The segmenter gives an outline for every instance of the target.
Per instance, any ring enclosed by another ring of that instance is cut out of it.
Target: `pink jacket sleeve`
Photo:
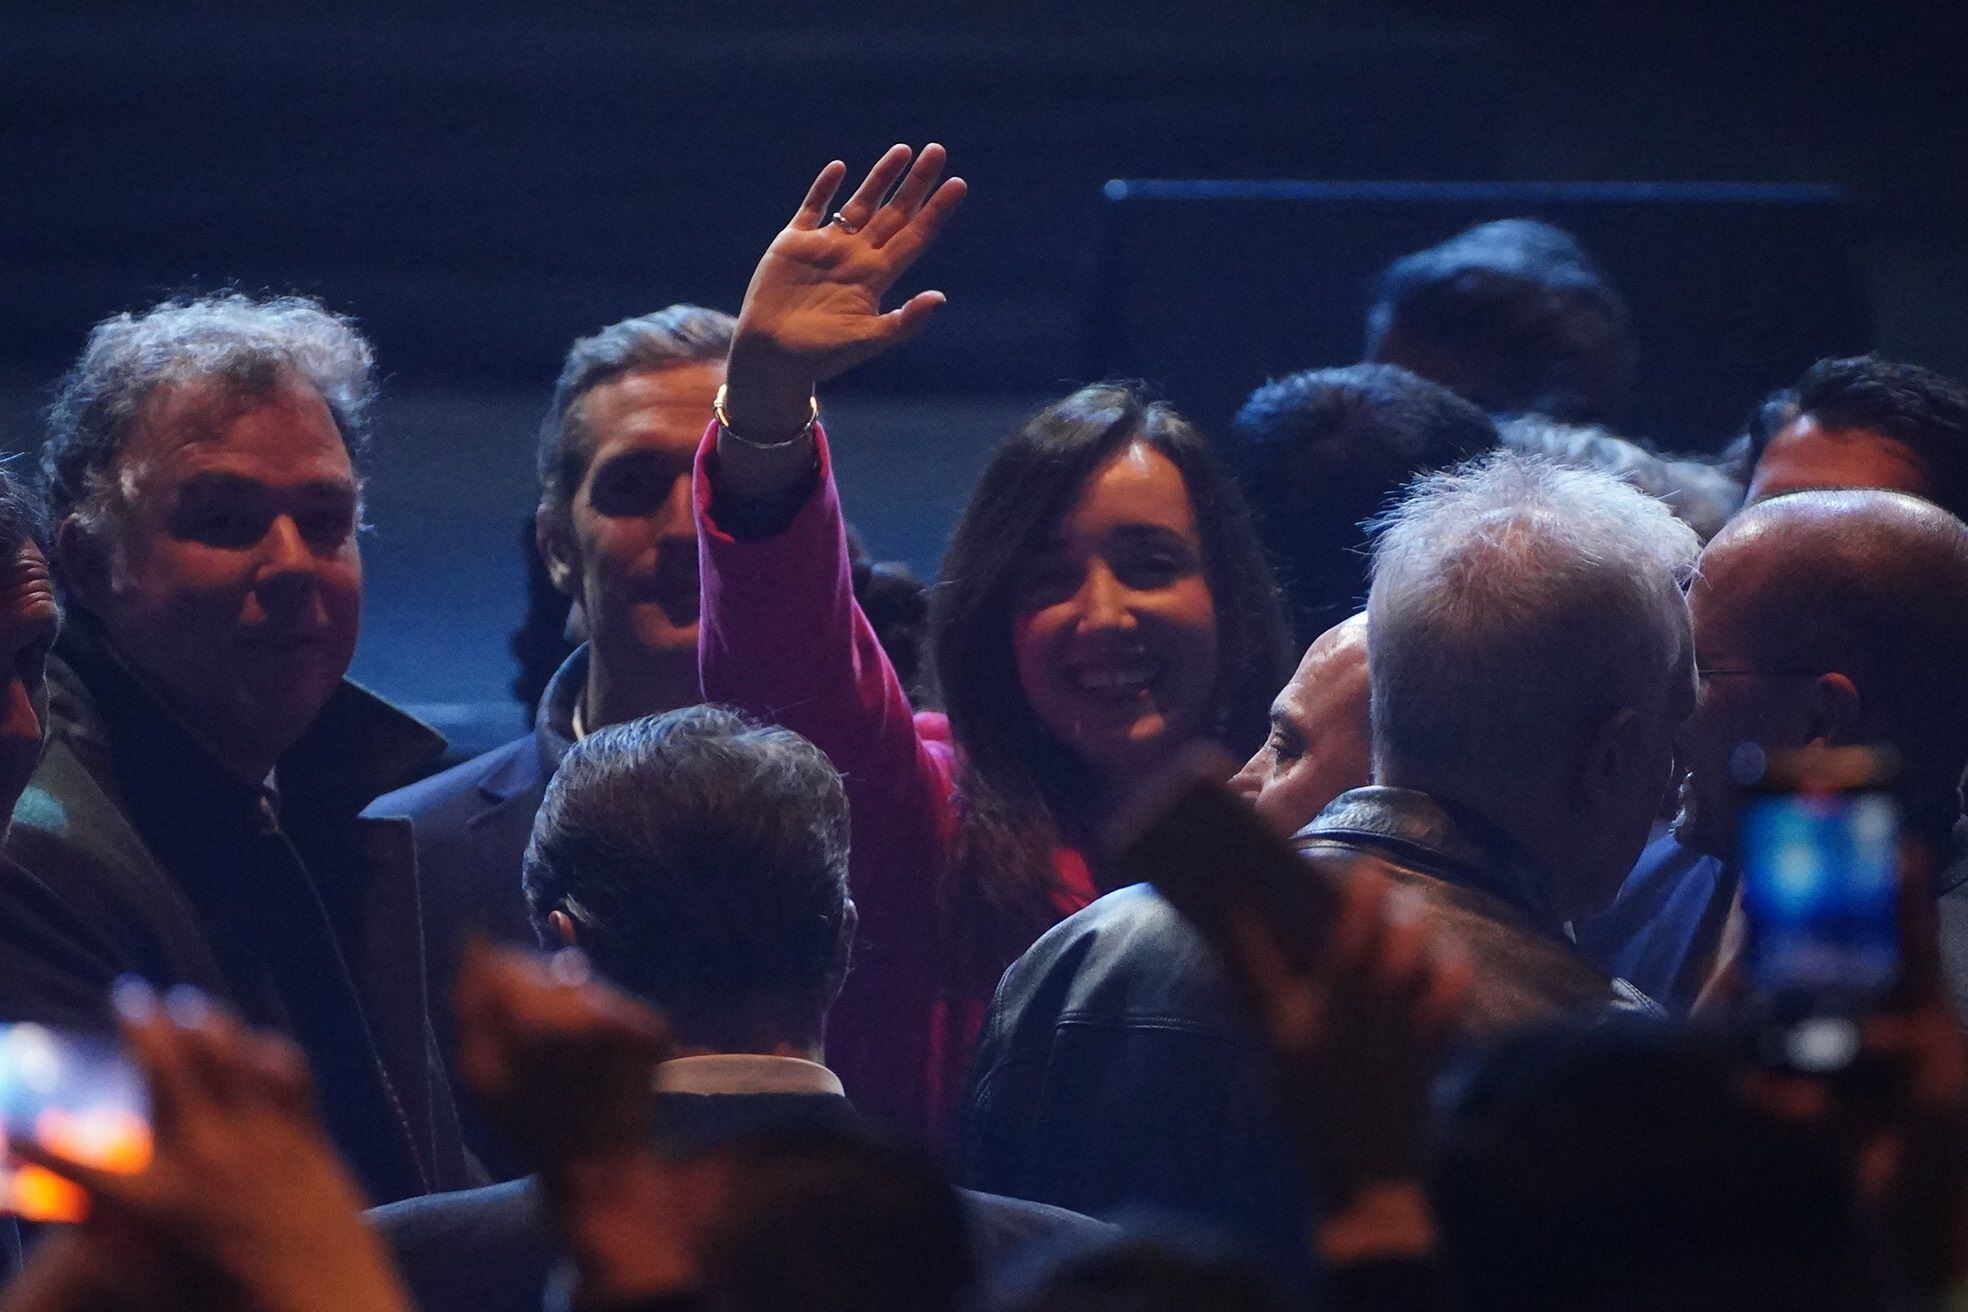
[[[699,446],[694,489],[702,580],[699,662],[705,698],[795,730],[819,746],[846,778],[852,821],[851,887],[860,915],[859,946],[847,989],[829,1024],[829,1059],[863,1108],[921,1125],[925,1117],[929,1033],[940,990],[936,926],[936,884],[954,833],[954,761],[949,743],[919,725],[904,691],[853,596],[845,532],[825,436],[816,426],[819,486],[782,531],[760,538],[737,538],[713,519],[707,466],[715,459],[715,423]]]

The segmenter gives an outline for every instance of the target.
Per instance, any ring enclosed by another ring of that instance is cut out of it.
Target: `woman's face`
[[[1178,467],[1154,447],[1137,440],[1098,465],[1045,544],[1020,572],[1015,591],[1012,640],[1020,686],[1041,724],[1111,784],[1138,778],[1206,728],[1219,671],[1217,620],[1194,508]]]

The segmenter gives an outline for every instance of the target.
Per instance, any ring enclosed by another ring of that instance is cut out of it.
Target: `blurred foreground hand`
[[[380,1244],[360,1218],[365,1200],[321,1126],[305,1061],[297,1047],[284,1038],[253,1032],[200,994],[182,987],[160,1001],[148,986],[126,981],[115,995],[124,1041],[149,1085],[154,1153],[146,1170],[118,1175],[65,1158],[50,1144],[16,1143],[14,1152],[81,1186],[90,1196],[89,1216],[80,1226],[51,1235],[34,1253],[0,1306],[6,1312],[79,1312],[83,1309],[205,1308],[246,1312],[409,1312],[409,1300]]]
[[[671,1048],[667,1029],[654,1011],[591,976],[583,956],[571,949],[551,957],[473,943],[463,955],[455,992],[459,1077],[512,1148],[537,1172],[545,1214],[574,1266],[576,1306],[601,1306],[690,1294],[701,1279],[696,1252],[723,1193],[718,1171],[708,1164],[670,1163],[656,1151],[656,1069]]]

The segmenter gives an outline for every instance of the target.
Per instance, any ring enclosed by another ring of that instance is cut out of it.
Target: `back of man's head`
[[[1359,365],[1295,373],[1257,388],[1239,411],[1231,428],[1233,463],[1250,499],[1264,545],[1279,569],[1301,638],[1310,639],[1355,611],[1367,585],[1364,521],[1381,511],[1391,496],[1417,474],[1446,467],[1496,448],[1498,433],[1485,413],[1445,388],[1392,365]]]
[[[1792,386],[1765,400],[1748,427],[1750,499],[1756,500],[1798,490],[1833,487],[1880,487],[1909,492],[1934,502],[1959,518],[1968,518],[1968,385],[1917,365],[1865,356],[1819,360]]]
[[[1544,457],[1570,467],[1601,470],[1661,500],[1705,542],[1714,536],[1743,502],[1743,485],[1717,464],[1700,458],[1663,455],[1600,426],[1568,424],[1535,415],[1515,418],[1498,425],[1502,444],[1514,450]]]
[[[1842,672],[1857,686],[1859,712],[1858,737],[1896,748],[1910,789],[1958,802],[1954,789],[1968,763],[1968,548],[1968,526],[1925,499],[1871,488],[1790,493],[1746,508],[1715,540],[1703,560],[1702,591],[1728,611],[1728,629],[1742,638],[1742,656],[1763,671]]]
[[[1632,386],[1636,358],[1624,303],[1569,233],[1537,220],[1511,219],[1481,224],[1437,245],[1395,261],[1382,273],[1377,299],[1369,314],[1366,359],[1402,365],[1446,385],[1491,413],[1539,413],[1571,423],[1616,421]]]
[[[1469,1312],[1723,1312],[1759,1307],[1830,1311],[1873,1307],[1848,1174],[1827,1135],[1758,1109],[1744,1098],[1739,1061],[1722,1042],[1644,1022],[1573,1030],[1535,1030],[1510,1037],[1450,1077],[1440,1098],[1430,1187],[1452,1280]]]
[[[1425,476],[1383,520],[1374,555],[1368,634],[1376,781],[1462,803],[1503,828],[1557,884],[1546,891],[1563,917],[1588,914],[1609,899],[1644,845],[1647,829],[1671,782],[1674,731],[1694,702],[1690,619],[1679,585],[1698,557],[1697,538],[1665,505],[1610,476],[1505,451],[1447,473]]]
[[[542,942],[553,942],[550,915],[563,912],[598,972],[664,1011],[681,1044],[726,1051],[768,1051],[776,1045],[813,1046],[845,972],[854,924],[846,883],[849,830],[847,804],[839,775],[818,748],[790,730],[757,724],[728,709],[698,706],[613,726],[590,735],[571,748],[548,787],[525,860],[524,889]]]
[[[1566,468],[1540,458],[1503,452],[1448,472],[1426,476],[1379,522],[1368,611],[1376,769],[1439,777],[1534,779],[1563,768],[1582,737],[1615,708],[1662,709],[1671,701],[1677,678],[1685,679],[1692,645],[1681,587],[1699,553],[1696,537],[1664,504],[1603,473]]]

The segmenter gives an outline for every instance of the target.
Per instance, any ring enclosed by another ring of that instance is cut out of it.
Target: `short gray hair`
[[[649,314],[621,321],[575,342],[565,360],[539,434],[537,464],[542,503],[558,513],[568,507],[593,455],[596,438],[585,422],[580,403],[589,392],[635,370],[652,370],[694,362],[724,361],[737,327],[733,315],[699,306],[678,303]]]
[[[1677,516],[1692,527],[1704,542],[1713,537],[1742,504],[1744,485],[1715,464],[1698,458],[1667,456],[1597,425],[1564,424],[1538,415],[1518,417],[1498,424],[1504,445],[1527,454],[1540,455],[1572,468],[1595,469],[1611,474],[1666,503]]]
[[[50,513],[57,521],[75,512],[92,519],[108,509],[109,470],[145,404],[161,387],[209,380],[240,396],[265,397],[295,378],[313,388],[325,402],[353,460],[366,442],[366,414],[375,392],[373,353],[350,319],[331,313],[312,297],[257,298],[237,293],[169,300],[141,313],[119,313],[97,324],[49,408],[40,465]]]
[[[1605,716],[1623,707],[1664,713],[1674,677],[1687,675],[1693,644],[1684,588],[1700,552],[1696,535],[1661,503],[1611,476],[1505,450],[1414,482],[1404,499],[1378,522],[1368,614],[1376,772],[1398,763],[1435,777],[1536,776],[1568,759]]]

